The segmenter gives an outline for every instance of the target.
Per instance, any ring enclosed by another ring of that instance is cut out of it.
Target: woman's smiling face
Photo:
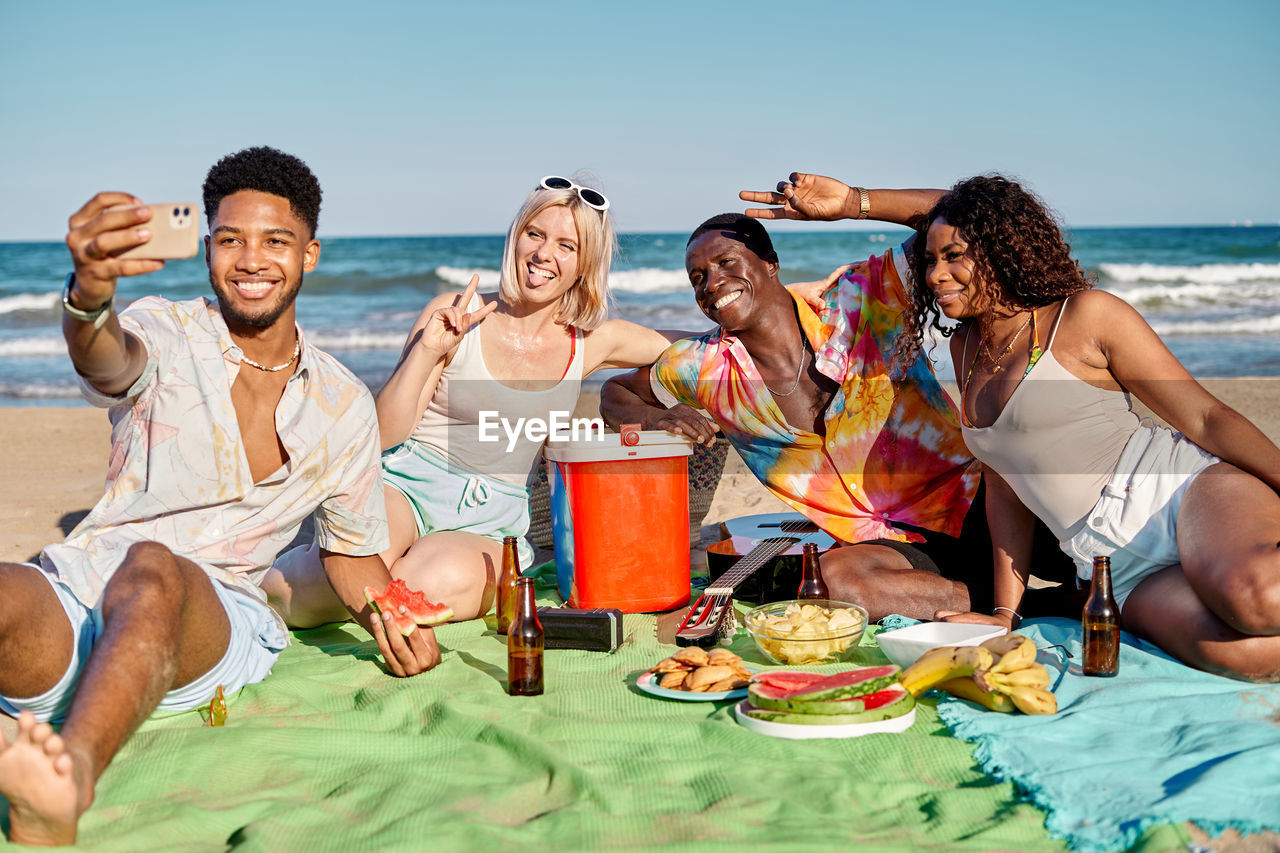
[[[927,233],[925,255],[925,282],[932,292],[941,313],[950,319],[964,319],[978,315],[977,299],[982,283],[975,274],[973,261],[969,253],[969,245],[956,228],[943,219],[938,217],[930,226]]]

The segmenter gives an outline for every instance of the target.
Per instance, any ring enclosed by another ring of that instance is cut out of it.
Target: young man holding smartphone
[[[118,277],[158,271],[164,261],[146,257],[153,211],[125,193],[100,193],[72,216],[67,241],[75,267],[65,286],[64,333],[87,400],[110,409],[113,431],[106,494],[63,543],[45,548],[38,565],[0,564],[0,711],[20,717],[13,743],[0,742],[0,792],[10,803],[10,840],[31,844],[73,843],[79,818],[93,800],[95,783],[120,746],[154,710],[184,710],[207,704],[219,685],[228,692],[265,678],[289,635],[258,586],[276,556],[313,512],[327,576],[344,605],[377,641],[389,671],[398,677],[418,674],[436,666],[441,657],[430,628],[406,637],[386,629],[364,601],[363,586],[385,587],[390,577],[378,554],[387,544],[375,409],[369,391],[333,358],[308,344],[295,322],[295,301],[305,273],[315,269],[321,248],[315,237],[321,192],[305,163],[273,148],[251,148],[221,159],[205,178],[204,201],[210,232],[205,243],[210,282],[217,298],[175,303],[156,297],[141,298],[118,316],[112,304]],[[47,724],[62,720],[60,735]]]

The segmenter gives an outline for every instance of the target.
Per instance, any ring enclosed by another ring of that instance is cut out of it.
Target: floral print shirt
[[[277,433],[289,457],[282,467],[255,484],[243,447],[230,389],[241,367],[242,352],[231,338],[216,302],[204,298],[176,303],[150,296],[132,303],[120,316],[121,326],[141,341],[149,356],[140,378],[120,397],[104,395],[81,379],[81,391],[91,404],[110,408],[112,431],[105,495],[63,543],[45,548],[40,564],[68,586],[88,607],[96,606],[107,582],[134,543],[154,540],[201,566],[212,578],[265,598],[257,585],[277,555],[294,537],[305,518],[315,512],[317,541],[322,549],[353,556],[377,554],[389,545],[379,461],[379,442],[374,402],[367,388],[333,357],[308,345],[299,328],[301,349],[297,368],[287,383],[275,413]]]

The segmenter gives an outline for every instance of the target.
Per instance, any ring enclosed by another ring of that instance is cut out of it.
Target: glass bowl
[[[745,617],[746,628],[763,656],[775,664],[800,665],[845,661],[852,658],[867,624],[867,611],[857,604],[823,599],[776,601],[753,608]],[[803,611],[804,606],[816,607],[828,614],[851,610],[851,618],[836,616],[836,630],[829,630],[827,615],[805,621],[804,617],[813,615],[813,611]],[[791,634],[785,629],[792,625]]]

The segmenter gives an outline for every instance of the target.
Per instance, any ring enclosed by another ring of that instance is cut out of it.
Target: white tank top
[[[570,419],[580,393],[584,361],[583,335],[576,327],[573,331],[572,358],[563,378],[554,386],[540,390],[524,390],[498,382],[485,366],[478,327],[464,335],[451,362],[445,367],[434,393],[411,437],[452,464],[523,488],[543,442],[529,439],[527,429],[531,423],[552,424],[552,418]],[[467,310],[476,311],[483,305],[478,295],[473,298]],[[509,432],[519,430],[513,442]]]
[[[1065,301],[1041,358],[1017,386],[994,423],[985,428],[961,427],[965,443],[974,456],[1005,479],[1027,508],[1047,524],[1060,541],[1068,541],[1079,531],[1111,476],[1125,446],[1141,421],[1132,411],[1128,393],[1097,388],[1073,375],[1054,358],[1051,348],[1066,307]]]

